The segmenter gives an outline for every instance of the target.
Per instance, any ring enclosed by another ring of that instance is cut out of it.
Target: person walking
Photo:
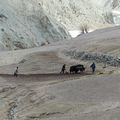
[[[90,67],[92,68],[92,73],[94,73],[96,68],[96,66],[94,62],[93,62]]]
[[[17,77],[18,77],[18,67],[17,67],[14,73],[14,76]]]
[[[65,63],[62,67],[61,72],[59,72],[64,74],[66,69],[66,65]]]

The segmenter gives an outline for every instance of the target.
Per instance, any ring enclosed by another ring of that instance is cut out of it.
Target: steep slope
[[[58,23],[55,19],[50,17],[36,1],[31,0],[25,1],[27,0],[0,0],[1,4],[0,5],[0,49],[3,50],[22,49],[31,47],[40,46],[42,41],[47,41],[51,42],[65,39],[69,39],[70,37],[68,33],[63,26]]]
[[[120,25],[120,16],[119,18],[120,14],[120,0],[98,0],[100,1],[96,0],[91,0],[92,2],[92,4],[94,4],[98,6],[101,6],[101,8],[105,8],[107,11],[106,16],[105,14],[106,18],[106,21],[110,21],[111,18],[113,19],[113,23],[119,25]],[[110,15],[111,17],[109,17]]]

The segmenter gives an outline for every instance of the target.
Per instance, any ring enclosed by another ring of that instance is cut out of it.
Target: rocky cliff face
[[[60,40],[69,39],[70,37],[67,31],[77,29],[79,29],[80,25],[84,25],[84,24],[88,25],[89,28],[94,28],[94,29],[108,26],[109,25],[114,23],[114,21],[112,13],[112,9],[116,9],[119,8],[119,1],[111,0],[112,1],[104,0],[98,0],[100,1],[94,0],[43,0],[0,0],[0,49],[3,50],[20,49],[38,46],[40,46],[42,42],[52,42]]]
[[[104,5],[102,5],[103,0],[102,2],[98,1],[91,0],[87,1],[89,0],[49,0],[49,2],[45,0],[39,1],[41,0],[38,0],[43,7],[49,14],[55,18],[65,26],[66,26],[67,29],[70,30],[78,29],[80,26],[81,25],[87,24],[90,28],[98,28],[107,26],[109,24],[113,23],[113,19],[112,14],[109,8],[109,11],[107,6],[106,8]]]
[[[52,42],[65,39],[69,39],[70,37],[70,36],[63,26],[60,24],[53,18],[46,13],[42,7],[37,1],[31,0],[4,0],[0,0],[0,43],[0,49],[3,50],[21,49],[33,47],[38,46],[40,46],[42,42]]]
[[[93,4],[94,4],[100,7],[105,9],[106,12],[104,13],[105,17],[105,20],[109,23],[120,25],[120,16],[119,18],[120,14],[120,0],[98,0],[100,1],[96,0],[91,0]]]

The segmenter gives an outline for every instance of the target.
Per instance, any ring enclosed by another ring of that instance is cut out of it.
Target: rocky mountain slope
[[[109,24],[113,23],[113,19],[111,11],[107,6],[101,6],[102,2],[101,4],[98,4],[98,1],[88,0],[55,0],[49,0],[49,2],[45,0],[43,1],[38,0],[43,7],[49,14],[55,18],[65,26],[69,30],[79,29],[80,26],[86,24],[91,28],[93,29],[107,26]],[[54,11],[56,12],[53,12]]]
[[[65,39],[69,39],[70,37],[68,33],[62,25],[57,22],[54,18],[51,18],[36,1],[32,0],[33,1],[27,0],[29,1],[23,0],[0,0],[0,43],[0,49],[3,50],[22,49],[31,47],[40,46],[42,42],[47,42],[45,41],[52,42]]]
[[[119,9],[119,1],[110,0],[112,1],[104,0],[106,1],[100,0],[99,2],[96,0],[88,0],[90,1],[84,0],[64,0],[66,1],[60,0],[28,0],[0,0],[0,49],[3,50],[8,50],[21,49],[39,46],[44,42],[53,42],[66,39],[70,39],[70,36],[68,32],[69,30],[73,30],[78,29],[82,25],[87,25],[90,29],[94,29],[104,27],[106,27],[114,23],[114,21],[112,11],[115,10]]]
[[[120,116],[120,88],[120,69],[115,67],[110,67],[108,61],[115,64],[115,59],[120,57],[120,26],[116,27],[99,30],[97,30],[92,33],[85,34],[78,37],[74,39],[68,41],[68,40],[63,43],[62,41],[47,46],[29,49],[13,51],[6,51],[0,52],[0,104],[0,120],[64,120],[79,120],[79,118],[82,120],[119,120]],[[62,64],[66,64],[66,69],[68,72],[70,65],[80,64],[84,64],[86,68],[86,72],[79,74],[59,74]],[[74,50],[78,56],[71,55],[72,59],[66,57],[63,53],[67,50],[70,52]],[[94,60],[97,66],[95,74],[91,74],[91,70],[89,66]],[[17,65],[19,68],[19,74],[17,78],[12,75]],[[82,58],[86,58],[87,61],[82,61],[85,59],[81,59],[80,52],[88,53],[88,55],[83,54]],[[115,57],[114,61],[109,59],[109,55]],[[105,62],[108,63],[105,67],[103,66]],[[98,54],[102,54],[100,56],[94,57]],[[120,67],[120,59],[116,59],[118,60]],[[91,57],[96,59],[92,60],[91,61]],[[101,59],[104,61],[97,61]],[[103,57],[102,59],[102,55],[106,55]]]

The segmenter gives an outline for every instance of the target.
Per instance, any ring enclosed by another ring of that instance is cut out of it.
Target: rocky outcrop
[[[99,0],[101,1],[98,2],[97,0],[78,0],[49,0],[49,2],[45,0],[38,0],[43,7],[47,12],[48,13],[55,18],[61,23],[69,30],[80,29],[80,26],[86,24],[88,25],[90,29],[94,29],[103,27],[108,26],[109,26],[109,24],[113,23],[112,11],[106,6],[105,8],[104,3],[105,5],[104,1]],[[56,12],[53,12],[54,11]]]
[[[0,8],[0,49],[3,50],[9,50],[22,49],[29,48],[33,47],[40,46],[42,42],[50,41],[49,42],[49,43],[54,42],[61,40],[68,39],[70,38],[70,36],[64,27],[48,14],[43,8],[37,1],[31,0],[25,1],[27,0],[3,0],[5,1],[1,1]]]
[[[70,51],[65,53],[66,55],[71,57],[71,58],[83,60],[88,61],[94,61],[98,63],[102,63],[107,64],[111,66],[118,67],[120,67],[120,59],[117,57],[112,56],[107,54],[97,53],[83,52]]]

